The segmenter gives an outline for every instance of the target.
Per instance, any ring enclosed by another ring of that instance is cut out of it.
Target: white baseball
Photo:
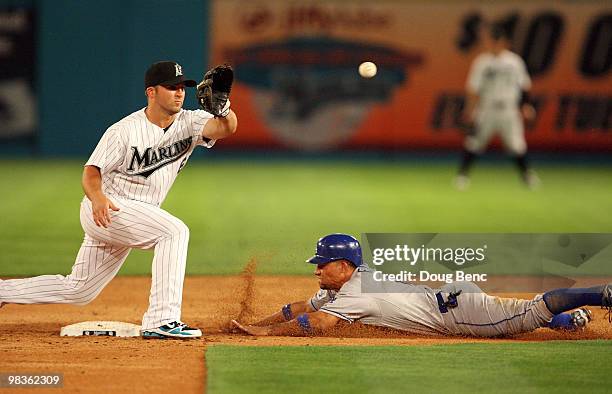
[[[371,78],[375,76],[377,72],[377,67],[375,63],[367,61],[369,62],[364,62],[359,65],[359,69],[358,70],[360,75],[364,78]]]

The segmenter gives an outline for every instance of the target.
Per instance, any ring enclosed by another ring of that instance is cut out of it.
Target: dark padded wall
[[[121,0],[87,1],[38,1],[39,21],[39,66],[38,89],[40,110],[39,153],[45,156],[88,156],[106,128],[126,115],[144,106],[143,76],[148,64],[158,60],[175,60],[182,64],[186,75],[195,79],[200,79],[207,64],[208,42],[208,6],[206,0]],[[195,107],[194,94],[191,90],[186,101],[186,108]]]

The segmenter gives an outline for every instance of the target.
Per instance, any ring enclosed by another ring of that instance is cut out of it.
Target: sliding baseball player
[[[373,278],[373,271],[363,263],[361,248],[358,240],[348,234],[331,234],[320,239],[317,244],[316,254],[306,262],[316,264],[315,275],[318,279],[320,289],[311,299],[285,305],[280,311],[251,325],[233,321],[234,328],[251,335],[297,336],[321,334],[337,325],[340,321],[390,328],[415,334],[434,335],[465,335],[481,337],[492,337],[516,334],[530,331],[540,327],[574,330],[584,327],[591,319],[591,312],[583,307],[587,305],[608,307],[612,311],[612,284],[589,288],[559,289],[547,292],[530,300],[490,296],[481,291],[475,284],[468,282],[455,282],[437,289],[401,282],[376,282]]]

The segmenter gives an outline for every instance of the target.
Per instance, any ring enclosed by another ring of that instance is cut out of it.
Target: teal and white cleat
[[[176,338],[181,339],[201,338],[202,334],[201,330],[187,326],[186,324],[179,321],[175,321],[159,327],[152,329],[143,330],[141,334],[144,339],[172,339]]]

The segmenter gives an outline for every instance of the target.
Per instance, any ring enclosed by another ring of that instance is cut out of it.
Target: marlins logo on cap
[[[145,74],[145,81],[144,79],[145,88],[158,85],[172,85],[183,84],[188,87],[196,87],[196,80],[185,79],[183,75],[182,66],[175,62],[171,61],[163,61],[152,64],[147,70]]]

